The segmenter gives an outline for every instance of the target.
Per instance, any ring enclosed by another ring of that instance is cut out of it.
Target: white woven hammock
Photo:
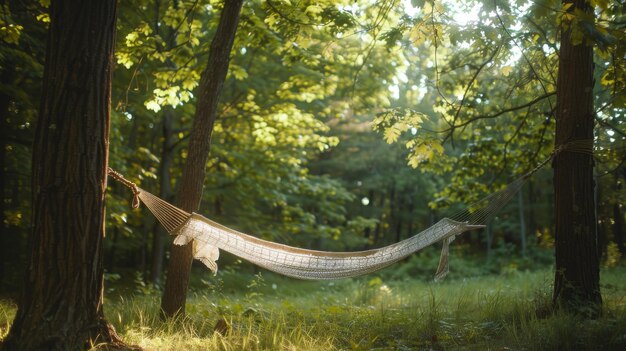
[[[557,147],[549,157],[536,167],[501,190],[488,196],[453,216],[442,219],[437,223],[407,239],[382,248],[364,251],[350,252],[333,252],[302,249],[260,239],[237,231],[224,226],[195,213],[189,213],[178,208],[138,187],[118,173],[109,168],[108,172],[110,176],[131,189],[134,194],[133,207],[138,207],[140,199],[171,235],[175,235],[174,244],[183,245],[193,242],[193,255],[215,273],[220,249],[224,250],[264,268],[294,278],[317,280],[337,279],[357,276],[373,272],[388,266],[424,248],[439,242],[444,243],[435,279],[443,278],[448,272],[448,247],[457,235],[473,229],[484,228],[486,223],[516,194],[528,178],[551,160],[559,153],[564,151],[593,154],[593,140],[575,140]]]
[[[113,170],[109,170],[109,175],[132,189],[134,194],[133,207],[137,207],[140,199],[170,234],[175,236],[174,244],[183,245],[193,242],[193,255],[215,273],[217,270],[217,261],[219,257],[219,249],[224,250],[266,269],[294,278],[314,280],[326,280],[353,277],[373,272],[388,266],[424,248],[439,242],[444,243],[435,279],[442,279],[448,272],[448,246],[456,236],[470,230],[484,228],[486,223],[522,186],[526,177],[521,178],[510,184],[504,189],[467,208],[451,218],[444,218],[430,227],[405,240],[381,248],[364,251],[348,252],[335,252],[311,250],[293,247],[264,240],[237,231],[210,220],[198,214],[184,211],[148,192],[138,187]]]
[[[173,244],[184,245],[193,241],[193,255],[215,273],[217,270],[217,261],[219,257],[219,249],[224,250],[266,269],[288,276],[301,279],[322,280],[352,277],[373,272],[390,265],[422,249],[440,241],[444,242],[444,247],[437,277],[443,277],[447,272],[447,262],[448,244],[453,241],[455,236],[472,229],[483,228],[485,225],[474,225],[444,218],[434,225],[410,238],[382,248],[364,251],[350,252],[333,252],[302,249],[260,239],[231,229],[195,213],[190,214],[183,211],[142,189],[139,189],[139,198],[175,238]]]

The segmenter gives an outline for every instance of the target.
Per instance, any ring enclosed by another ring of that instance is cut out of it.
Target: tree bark
[[[599,264],[595,207],[593,170],[594,164],[592,152],[573,152],[566,149],[557,154],[554,160],[555,220],[555,245],[556,267],[553,300],[554,305],[568,311],[594,316],[600,314],[602,301],[599,286]],[[557,93],[556,126],[555,148],[559,150],[570,142],[580,140],[593,140],[594,121],[593,100],[593,48],[585,43],[579,44],[572,43],[570,29],[563,31],[561,37]],[[583,0],[574,0],[570,11],[578,9],[593,17],[593,9]]]
[[[210,140],[217,114],[218,103],[229,65],[230,56],[239,20],[243,0],[225,0],[217,30],[211,44],[207,66],[202,74],[200,84],[197,92],[198,98],[189,144],[187,157],[178,194],[178,207],[189,212],[194,212],[198,211],[202,195],[203,185],[210,146]],[[192,243],[183,246],[171,245],[170,257],[164,293],[161,305],[162,311],[166,317],[172,317],[179,313],[184,314],[187,291],[192,260]]]
[[[31,254],[17,313],[9,334],[3,346],[4,350],[73,350],[89,348],[90,344],[103,343],[118,347],[123,346],[103,316],[103,250],[105,197],[109,134],[112,57],[114,42],[116,11],[116,0],[90,1],[58,1],[51,3],[51,21],[48,36],[42,96],[33,151],[32,183],[33,187],[33,232],[30,240]]]

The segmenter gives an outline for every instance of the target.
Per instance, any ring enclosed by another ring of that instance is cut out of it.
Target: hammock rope
[[[293,247],[265,240],[234,230],[195,213],[188,213],[142,189],[119,173],[110,168],[108,170],[110,176],[133,191],[133,208],[138,207],[140,199],[170,234],[176,236],[173,244],[180,245],[193,244],[193,255],[216,274],[220,248],[264,268],[288,276],[301,279],[321,280],[347,278],[370,273],[388,266],[424,248],[439,242],[443,243],[439,264],[435,276],[435,280],[442,279],[448,272],[449,246],[456,236],[468,231],[483,228],[497,213],[521,188],[530,177],[564,151],[589,154],[593,156],[593,140],[577,140],[557,147],[546,160],[530,171],[509,184],[503,189],[480,200],[454,215],[443,219],[431,226],[409,238],[381,248],[363,251],[342,252],[319,251]]]
[[[110,167],[108,167],[108,175],[114,179],[130,189],[133,193],[132,208],[139,208],[139,195],[141,191],[136,184],[131,181],[127,180],[122,174],[115,171]]]

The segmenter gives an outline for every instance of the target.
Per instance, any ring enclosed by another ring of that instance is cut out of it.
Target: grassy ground
[[[333,282],[304,282],[271,275],[257,275],[226,272],[198,284],[189,295],[186,318],[162,324],[158,316],[159,292],[138,285],[137,293],[117,295],[109,290],[105,308],[107,316],[127,342],[137,344],[149,350],[616,350],[626,350],[626,267],[602,271],[602,290],[604,301],[604,315],[597,320],[586,320],[549,311],[552,275],[548,270],[530,273],[514,272],[503,275],[449,280],[439,283],[412,281],[384,280],[376,276]],[[15,311],[14,304],[0,301],[0,340],[5,335]],[[213,331],[218,319],[224,319],[230,331],[224,336]]]

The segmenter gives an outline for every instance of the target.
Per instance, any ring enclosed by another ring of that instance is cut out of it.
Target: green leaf
[[[306,8],[305,13],[318,14],[322,13],[323,12],[323,8],[318,5],[311,5]]]

